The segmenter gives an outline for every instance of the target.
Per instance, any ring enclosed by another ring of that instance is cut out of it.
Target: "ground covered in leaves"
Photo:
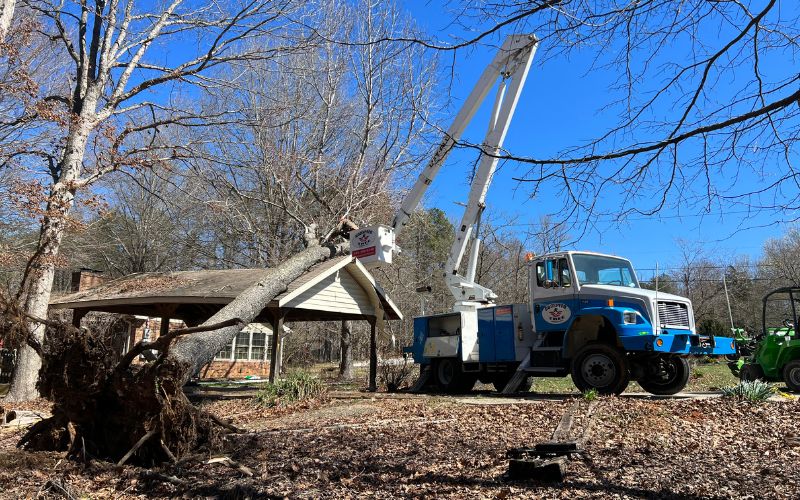
[[[797,425],[800,403],[796,400],[750,404],[717,398],[701,400],[632,398],[600,398],[593,409],[593,419],[580,418],[589,404],[574,397],[515,402],[489,397],[387,396],[370,397],[353,393],[283,408],[262,409],[245,400],[206,402],[204,407],[250,431],[230,438],[223,454],[232,460],[208,463],[209,456],[195,456],[175,465],[149,470],[127,465],[122,467],[90,460],[85,463],[65,460],[62,454],[16,450],[19,431],[0,433],[0,496],[6,498],[49,496],[148,498],[196,497],[251,498],[276,497],[331,498],[430,496],[469,498],[657,497],[794,498],[800,497],[800,430]],[[564,413],[580,401],[574,436],[580,435],[589,421],[585,455],[569,461],[565,482],[557,485],[506,481],[506,450],[548,440]]]

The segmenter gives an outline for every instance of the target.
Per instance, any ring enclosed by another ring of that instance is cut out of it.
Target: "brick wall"
[[[237,361],[215,360],[205,366],[201,372],[201,378],[206,379],[224,378],[239,379],[249,376],[260,376],[264,378],[268,377],[269,373],[269,362],[257,361]]]
[[[200,379],[216,379],[220,378],[241,379],[247,376],[255,376],[268,377],[270,363],[265,361],[237,360],[233,361],[229,360],[214,360],[203,368],[200,373]],[[151,342],[157,339],[159,335],[161,322],[160,318],[149,318],[142,323],[133,333],[130,346],[144,339],[145,329],[149,329],[149,339]],[[171,330],[185,327],[182,321],[172,320],[170,326]]]

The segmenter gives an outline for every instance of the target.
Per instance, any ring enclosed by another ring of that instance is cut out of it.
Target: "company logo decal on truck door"
[[[545,306],[542,310],[542,317],[547,323],[554,324],[561,324],[567,321],[571,317],[571,312],[568,306],[563,303],[552,303]]]

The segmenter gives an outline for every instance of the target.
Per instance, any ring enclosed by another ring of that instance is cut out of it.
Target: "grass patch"
[[[598,392],[596,389],[592,388],[582,393],[582,396],[585,401],[590,402],[596,400],[598,397]]]
[[[720,360],[709,363],[701,363],[693,364],[689,381],[684,391],[691,392],[698,392],[717,391],[724,387],[732,386],[738,384],[738,379],[731,373],[724,360]],[[570,376],[564,377],[535,377],[532,391],[536,393],[551,393],[560,394],[581,392],[574,385]],[[632,382],[624,393],[646,392],[638,383]]]
[[[717,391],[724,387],[728,387],[738,383],[738,378],[733,375],[724,360],[709,363],[697,364],[692,367],[691,375],[685,391],[693,392]]]
[[[722,388],[723,397],[728,398],[735,399],[739,401],[756,402],[762,402],[768,400],[776,391],[774,387],[768,383],[759,380],[753,381],[741,381],[738,385]]]
[[[272,407],[318,397],[325,392],[325,384],[317,377],[307,373],[298,371],[289,374],[286,378],[273,383],[265,383],[254,398],[258,403],[268,407]]]

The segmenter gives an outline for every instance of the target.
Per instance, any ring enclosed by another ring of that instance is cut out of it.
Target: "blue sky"
[[[775,215],[756,216],[747,220],[742,228],[742,210],[729,209],[725,214],[713,209],[710,214],[691,209],[668,209],[653,217],[632,216],[620,225],[605,217],[596,221],[597,230],[583,236],[573,248],[605,252],[627,256],[639,269],[652,269],[658,261],[661,268],[677,264],[681,261],[682,247],[700,247],[713,257],[732,257],[738,255],[759,256],[765,240],[780,236],[787,229],[785,224],[775,222]],[[615,119],[597,111],[607,100],[606,90],[615,76],[599,70],[586,73],[591,61],[578,56],[570,60],[550,59],[545,66],[534,62],[504,146],[514,155],[545,157],[567,147],[582,143],[614,124]],[[528,187],[513,180],[525,167],[510,163],[501,166],[490,189],[487,204],[491,212],[514,218],[520,225],[512,230],[523,232],[532,224],[538,224],[540,215],[548,212],[548,197],[556,194],[546,192],[534,200],[530,200]],[[475,158],[475,152],[458,151],[453,153],[429,191],[425,204],[443,209],[454,220],[460,219],[463,209],[455,203],[465,201],[469,188],[466,180]],[[449,35],[464,36],[457,26],[450,25],[446,9],[438,1],[406,0],[404,4],[409,13],[433,39],[449,41]],[[469,93],[479,74],[494,55],[495,50],[489,47],[479,47],[473,50],[459,52],[455,62],[455,80],[451,91],[455,106]],[[465,133],[465,140],[480,142],[485,132],[488,110],[491,105],[491,96]],[[605,208],[613,207],[614,199],[602,200]],[[653,273],[648,271],[640,273],[646,279]],[[740,182],[754,181],[745,177]]]

